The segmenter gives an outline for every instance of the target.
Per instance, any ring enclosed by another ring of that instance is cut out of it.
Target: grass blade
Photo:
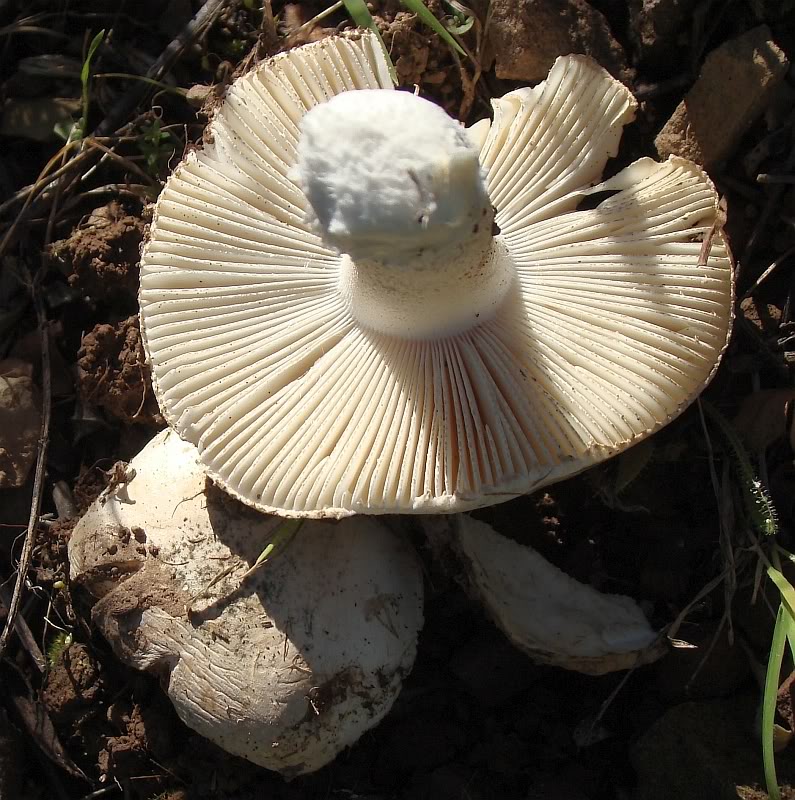
[[[364,0],[342,0],[347,12],[357,27],[371,30],[377,37],[386,56],[389,67],[390,76],[395,86],[398,83],[397,74],[388,51],[375,22]]]
[[[770,650],[763,695],[761,728],[763,763],[766,786],[770,800],[780,800],[780,794],[775,763],[774,746],[774,731],[776,704],[781,666],[787,637],[787,628],[792,626],[792,620],[783,602],[779,607]]]
[[[402,4],[409,10],[417,15],[422,22],[431,29],[452,48],[456,50],[461,56],[466,57],[467,54],[441,22],[434,16],[421,0],[401,0]]]
[[[780,594],[782,603],[791,617],[795,619],[795,588],[780,571],[771,566],[767,570],[768,575],[775,585]]]

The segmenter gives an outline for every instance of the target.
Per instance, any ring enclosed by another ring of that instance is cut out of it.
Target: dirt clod
[[[150,370],[145,358],[137,316],[130,316],[116,325],[100,324],[84,336],[78,356],[79,380],[81,394],[88,403],[102,408],[112,416],[126,423],[137,423],[158,426],[164,425],[151,385]]]
[[[135,303],[137,293],[140,250],[147,224],[139,217],[132,214],[118,202],[114,201],[94,210],[82,224],[75,228],[71,236],[52,245],[49,252],[50,259],[68,274],[70,284],[95,302],[120,302],[127,306]]]

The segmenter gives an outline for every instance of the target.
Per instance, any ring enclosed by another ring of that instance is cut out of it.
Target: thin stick
[[[32,287],[32,297],[38,323],[41,343],[42,381],[42,416],[38,451],[34,475],[33,494],[28,525],[5,626],[0,636],[0,659],[2,659],[15,626],[15,621],[18,614],[24,585],[32,558],[36,537],[42,499],[49,435],[51,408],[51,372],[47,321],[43,304],[35,278]]]

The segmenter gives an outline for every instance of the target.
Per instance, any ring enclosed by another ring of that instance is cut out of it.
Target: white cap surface
[[[629,91],[586,57],[559,58],[545,83],[497,99],[493,124],[481,123],[470,140],[482,143],[480,162],[501,233],[480,229],[473,256],[462,243],[441,251],[476,287],[476,304],[467,307],[467,282],[435,271],[440,257],[431,246],[409,271],[416,280],[402,287],[399,273],[371,260],[362,269],[314,232],[307,198],[295,181],[299,126],[308,109],[344,90],[390,88],[388,72],[380,47],[368,34],[356,39],[329,39],[280,55],[235,83],[210,128],[210,144],[187,157],[163,190],[142,263],[140,318],[163,415],[182,436],[197,445],[206,471],[236,497],[264,511],[311,517],[372,513],[452,512],[493,504],[576,473],[644,438],[680,413],[709,381],[728,339],[733,291],[730,260],[720,231],[714,232],[705,265],[699,264],[702,244],[717,219],[717,194],[703,171],[677,158],[658,164],[645,159],[593,188],[635,110]],[[589,191],[613,193],[591,210],[576,210]],[[393,305],[375,308],[368,301],[383,283]],[[357,294],[349,284],[363,276],[371,281]],[[347,143],[339,151],[353,158]]]
[[[188,726],[229,752],[290,777],[320,769],[387,714],[414,662],[417,635],[422,625],[423,576],[411,545],[375,518],[360,517],[340,522],[306,521],[284,547],[248,578],[243,576],[286,521],[256,512],[236,502],[207,481],[194,447],[169,430],[161,432],[130,462],[130,481],[100,496],[76,526],[69,542],[70,575],[99,597],[91,616],[123,663],[158,675],[179,716]]]
[[[468,591],[481,602],[486,612],[516,646],[536,661],[590,674],[599,674],[626,669],[656,660],[665,653],[665,646],[633,599],[622,595],[602,593],[590,586],[579,582],[548,562],[536,551],[498,534],[490,525],[466,515],[459,515],[451,519],[452,544],[463,569],[462,579]]]

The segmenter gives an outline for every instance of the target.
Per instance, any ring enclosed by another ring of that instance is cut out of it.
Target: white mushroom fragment
[[[169,430],[157,436],[131,463],[126,482],[100,497],[76,526],[69,547],[72,578],[85,584],[99,598],[92,617],[122,662],[158,674],[178,713],[187,725],[230,752],[288,776],[311,772],[326,764],[386,715],[413,663],[422,619],[423,577],[412,548],[374,518],[361,517],[339,523],[305,522],[285,549],[246,579],[240,580],[283,521],[255,512],[228,497],[206,480],[194,447]],[[228,570],[228,575],[211,586],[212,580]]]
[[[451,547],[462,572],[458,577],[470,595],[482,604],[486,612],[513,643],[535,661],[595,675],[626,669],[654,661],[666,652],[666,645],[650,626],[640,607],[630,597],[602,593],[576,580],[548,562],[537,551],[498,534],[490,525],[464,514],[449,518],[449,525],[435,524],[426,518],[425,528],[435,549]]]
[[[425,100],[392,90],[384,57],[372,35],[328,39],[277,56],[235,83],[209,129],[208,145],[185,158],[160,197],[143,259],[140,296],[142,327],[161,410],[181,436],[197,445],[206,471],[235,497],[261,510],[299,517],[459,511],[497,503],[576,473],[640,441],[679,414],[710,380],[728,340],[733,293],[731,264],[718,224],[716,191],[703,171],[682,159],[640,161],[595,187],[637,105],[627,89],[586,57],[560,58],[544,83],[494,100],[495,118],[467,132]],[[577,210],[587,197],[595,208]]]

